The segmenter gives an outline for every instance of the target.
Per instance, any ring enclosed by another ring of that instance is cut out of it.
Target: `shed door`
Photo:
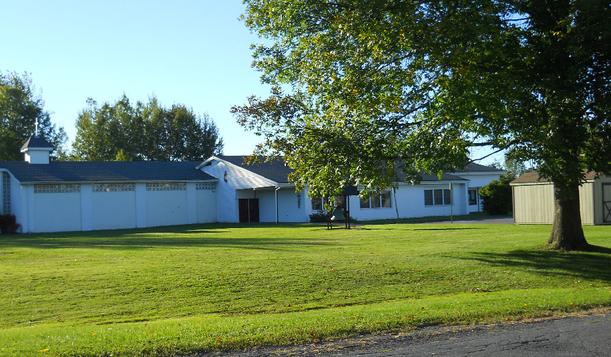
[[[603,218],[603,222],[606,223],[611,223],[611,184],[606,183],[602,185],[602,192]]]

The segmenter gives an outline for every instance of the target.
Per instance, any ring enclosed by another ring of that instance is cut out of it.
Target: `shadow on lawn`
[[[247,237],[235,238],[210,236],[210,234],[229,233],[227,226],[220,226],[208,225],[206,226],[182,226],[151,228],[136,230],[121,230],[59,233],[26,235],[12,235],[0,237],[0,248],[19,247],[48,249],[53,248],[85,248],[122,249],[126,250],[135,249],[160,248],[185,248],[190,247],[213,248],[234,248],[264,250],[280,250],[289,249],[294,250],[300,247],[306,248],[334,244],[322,239],[315,239],[291,237]]]
[[[487,252],[475,253],[470,257],[461,257],[460,259],[473,260],[487,264],[497,266],[510,267],[532,271],[544,275],[560,275],[591,280],[601,280],[607,282],[611,282],[611,248],[592,246],[590,250],[586,252],[564,252],[545,250],[519,250],[503,253],[497,253]]]

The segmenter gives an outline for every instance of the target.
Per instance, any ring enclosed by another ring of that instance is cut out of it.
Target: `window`
[[[65,193],[80,192],[80,185],[76,184],[38,184],[34,186],[34,193]]]
[[[442,205],[451,205],[451,191],[448,189],[432,189],[430,190],[424,190],[424,200],[425,206]]]
[[[196,190],[202,190],[215,191],[216,184],[214,183],[196,183]]]
[[[437,205],[443,205],[443,194],[442,196],[443,190],[441,189],[435,189],[434,192],[433,196],[434,198],[434,204]]]
[[[370,208],[370,197],[361,197],[360,200],[360,208]]]
[[[325,206],[329,201],[327,198],[312,198],[311,200],[312,206],[312,210],[317,211],[323,211],[326,209]],[[335,207],[344,207],[345,202],[343,196],[339,196],[335,197]]]
[[[311,202],[312,204],[312,210],[316,210],[321,211],[323,210],[323,199],[321,198],[312,198]]]
[[[186,184],[184,183],[147,183],[146,186],[146,190],[149,191],[185,191],[186,189]]]
[[[301,208],[301,193],[297,193],[296,195],[297,201],[297,208]]]
[[[390,190],[386,190],[381,193],[377,194],[373,194],[368,197],[360,199],[360,208],[388,208],[392,207],[391,194]]]
[[[468,190],[469,201],[469,205],[477,205],[477,189],[475,188]]]
[[[11,206],[10,183],[10,177],[8,173],[3,171],[2,176],[2,190],[3,194],[2,201],[3,205],[2,206],[2,210],[3,214],[10,214],[11,212]]]
[[[425,206],[430,206],[434,205],[433,196],[433,190],[424,190],[424,194]]]
[[[120,192],[135,191],[135,184],[95,184],[93,187],[93,192]]]
[[[444,196],[443,200],[445,205],[450,205],[451,203],[451,191],[448,189],[444,189],[443,192]]]
[[[392,206],[391,199],[391,195],[390,191],[384,191],[380,196],[381,202],[381,206],[385,208],[391,208]]]

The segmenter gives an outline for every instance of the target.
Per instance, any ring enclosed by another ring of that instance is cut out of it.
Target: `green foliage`
[[[20,226],[17,222],[15,216],[13,215],[7,214],[5,215],[0,215],[0,234],[13,234],[17,232]]]
[[[114,103],[105,103],[100,106],[93,100],[89,99],[87,108],[82,111],[76,122],[77,133],[72,154],[75,160],[96,160],[100,161],[167,160],[171,161],[188,160],[199,160],[222,152],[223,143],[215,123],[207,115],[199,116],[184,105],[176,104],[168,108],[162,107],[154,97],[146,103],[137,102],[134,106],[125,95]]]
[[[548,226],[530,226],[470,224],[403,224],[381,225],[365,224],[357,229],[328,231],[320,225],[263,225],[255,227],[228,225],[209,225],[82,233],[8,236],[0,237],[0,342],[0,355],[35,355],[46,349],[48,355],[192,355],[195,350],[212,350],[313,341],[318,338],[340,337],[353,334],[413,328],[420,325],[490,323],[611,305],[611,283],[610,256],[603,252],[556,252],[540,248]],[[593,244],[611,248],[611,226],[591,226],[585,228]]]
[[[560,204],[571,205],[586,169],[611,173],[611,117],[610,113],[611,53],[609,49],[611,14],[607,0],[566,0],[557,2],[498,0],[466,1],[445,0],[424,2],[384,0],[320,1],[246,0],[245,24],[262,38],[261,43],[253,47],[254,66],[261,71],[263,81],[273,88],[269,99],[249,98],[247,105],[234,107],[233,111],[242,125],[262,135],[266,141],[257,150],[259,154],[283,155],[295,172],[291,178],[299,186],[307,185],[315,197],[332,196],[346,184],[359,184],[367,190],[392,186],[398,164],[414,179],[420,171],[434,173],[461,168],[467,161],[471,148],[485,146],[500,150],[508,150],[515,159],[534,164],[541,175],[554,181]],[[573,213],[571,224],[578,225],[578,217]]]
[[[480,189],[480,194],[483,200],[483,208],[486,213],[494,215],[512,214],[512,191],[509,183],[515,178],[512,174],[505,174],[498,180],[494,180]]]
[[[12,72],[4,74],[0,73],[0,160],[23,160],[23,154],[19,151],[22,145],[35,131],[35,124],[38,120],[39,134],[47,139],[55,148],[51,155],[56,158],[64,155],[63,146],[67,138],[63,128],[58,128],[52,123],[49,113],[44,110],[44,102],[35,92],[30,76],[26,74],[20,75]]]

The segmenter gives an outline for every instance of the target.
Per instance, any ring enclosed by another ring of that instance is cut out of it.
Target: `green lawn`
[[[272,344],[296,343],[345,336],[355,333],[404,330],[427,324],[457,324],[511,320],[611,305],[611,226],[584,227],[589,242],[608,249],[584,253],[561,253],[542,249],[551,227],[472,224],[380,224],[361,226],[357,229],[328,231],[318,226],[231,226],[209,225],[165,228],[141,231],[124,231],[26,236],[0,236],[0,355],[49,354],[97,355],[102,354],[170,354],[215,349],[230,349]]]

